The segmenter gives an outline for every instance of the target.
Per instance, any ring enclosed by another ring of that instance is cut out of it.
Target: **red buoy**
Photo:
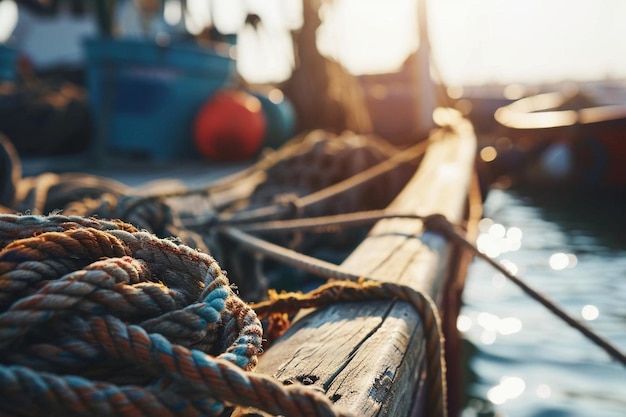
[[[217,93],[200,108],[195,118],[193,130],[195,146],[204,157],[219,161],[233,161],[249,159],[255,155],[261,147],[266,129],[266,122],[261,103],[257,97],[243,91],[231,90],[224,90]]]

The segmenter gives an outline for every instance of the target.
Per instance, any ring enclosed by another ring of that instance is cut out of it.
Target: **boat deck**
[[[445,415],[446,390],[438,384],[436,372],[442,372],[446,381],[445,368],[439,366],[428,343],[428,329],[434,325],[409,303],[392,297],[386,299],[337,303],[298,315],[292,326],[261,355],[256,372],[274,377],[284,384],[302,384],[325,395],[343,413],[361,416],[408,416]],[[338,268],[355,275],[401,286],[424,294],[434,300],[442,315],[447,346],[454,342],[453,330],[459,307],[465,257],[439,233],[427,230],[420,219],[394,218],[379,221],[360,244]],[[402,191],[386,209],[387,213],[425,216],[433,214],[443,214],[451,223],[462,224],[466,220],[468,195],[473,175],[476,140],[470,123],[453,112],[442,113],[444,127],[433,131],[427,151],[416,173]],[[74,165],[28,160],[23,162],[24,175],[53,170],[87,172],[112,178],[143,192],[173,190],[200,186],[247,167],[245,163],[208,166],[206,162],[181,165],[168,163],[148,170],[138,165],[109,167],[87,166],[84,161],[74,161]],[[258,415],[259,410],[239,408],[234,415]],[[448,372],[459,372],[453,364],[448,366]]]

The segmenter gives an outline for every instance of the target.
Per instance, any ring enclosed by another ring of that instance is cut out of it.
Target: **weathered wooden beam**
[[[382,300],[374,302],[356,302],[340,303],[314,311],[299,320],[260,357],[258,372],[272,375],[284,383],[304,383],[322,391],[338,406],[359,416],[387,416],[428,415],[422,408],[426,373],[425,343],[420,315],[408,304],[402,301]],[[454,265],[451,244],[441,236],[424,229],[421,220],[391,219],[378,222],[362,243],[342,264],[342,269],[383,281],[405,284],[429,294],[435,300],[439,299],[443,281]],[[411,213],[420,215],[443,214],[452,222],[460,222],[464,218],[467,195],[473,168],[476,142],[471,125],[457,114],[451,111],[438,114],[438,118],[447,118],[448,126],[434,132],[427,153],[416,174],[388,208],[391,213]]]

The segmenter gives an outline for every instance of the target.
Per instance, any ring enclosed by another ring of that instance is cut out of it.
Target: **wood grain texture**
[[[381,301],[340,303],[312,312],[299,320],[260,357],[258,372],[269,374],[286,383],[304,383],[322,391],[338,406],[359,416],[408,416],[412,411],[417,415],[428,415],[412,408],[417,398],[423,394],[425,374],[425,345],[420,317],[410,305],[402,301],[382,300]],[[423,222],[416,220],[392,219],[378,222],[363,242],[341,265],[344,269],[380,280],[404,284],[426,292],[436,300],[445,277],[454,264],[449,243],[438,234],[423,230]],[[463,221],[467,195],[475,154],[475,138],[470,123],[451,112],[451,127],[433,132],[432,142],[417,173],[388,208],[389,212],[425,215],[439,213],[456,223]]]

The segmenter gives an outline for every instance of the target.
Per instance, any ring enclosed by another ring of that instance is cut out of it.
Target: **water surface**
[[[605,352],[529,297],[483,261],[475,260],[469,270],[459,327],[463,330],[468,350],[469,381],[467,391],[469,399],[462,416],[579,417],[626,417],[626,368],[610,358]],[[559,304],[566,312],[609,340],[621,350],[626,352],[626,218],[626,198],[603,195],[564,195],[553,192],[544,193],[492,190],[485,203],[484,211],[485,219],[481,224],[480,247],[502,262],[534,288]]]

